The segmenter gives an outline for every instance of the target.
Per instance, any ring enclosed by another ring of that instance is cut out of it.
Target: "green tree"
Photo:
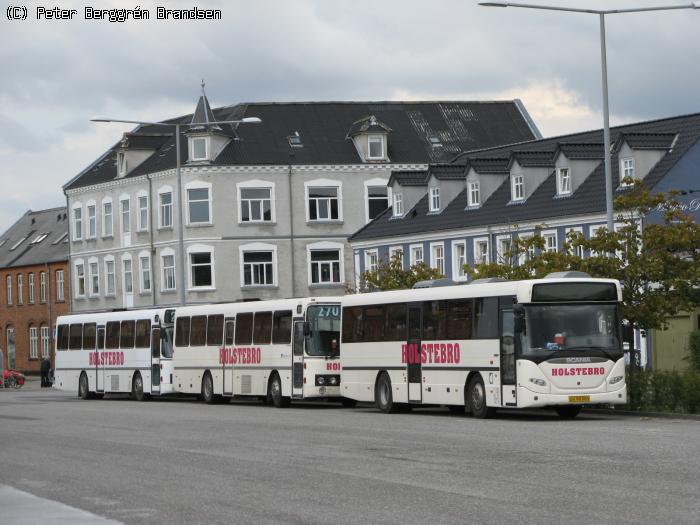
[[[412,288],[415,283],[425,280],[437,279],[444,277],[440,272],[424,263],[414,265],[407,269],[403,268],[403,257],[402,253],[396,253],[387,261],[380,261],[376,271],[367,271],[362,274],[362,289],[372,291],[406,289]]]
[[[615,233],[602,228],[589,240],[580,233],[570,232],[560,251],[546,252],[544,238],[538,234],[528,238],[514,240],[510,250],[504,256],[504,260],[488,264],[479,264],[473,269],[465,268],[472,278],[497,276],[512,279],[540,277],[554,271],[580,270],[596,277],[614,278],[621,281],[623,288],[622,314],[635,328],[644,329],[665,328],[667,318],[681,311],[689,310],[700,304],[700,227],[689,214],[685,213],[675,198],[677,192],[652,194],[642,182],[629,180],[634,186],[615,200],[616,222]],[[657,223],[646,223],[642,229],[641,218],[654,211],[661,213],[662,219]]]

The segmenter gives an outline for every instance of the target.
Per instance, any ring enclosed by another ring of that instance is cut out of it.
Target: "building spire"
[[[191,120],[191,130],[213,130],[220,131],[221,129],[217,124],[205,92],[205,82],[203,78],[200,85],[201,87],[201,94],[198,103]]]

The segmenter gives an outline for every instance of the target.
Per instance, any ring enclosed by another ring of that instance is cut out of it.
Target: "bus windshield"
[[[161,356],[164,358],[173,358],[173,326],[165,326],[161,331]]]
[[[307,312],[307,321],[310,327],[310,333],[306,337],[306,351],[308,355],[317,356],[327,356],[338,355],[339,351],[340,331],[340,305],[337,304],[333,305],[313,305],[308,307]]]
[[[560,351],[590,351],[607,354],[611,357],[620,357],[622,352],[619,334],[618,308],[616,304],[548,304],[546,305],[525,305],[525,329],[521,337],[523,355],[538,355]]]

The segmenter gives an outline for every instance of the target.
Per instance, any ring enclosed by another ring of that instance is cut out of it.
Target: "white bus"
[[[174,310],[163,308],[60,316],[57,321],[56,353],[54,387],[60,390],[76,391],[83,400],[109,393],[129,393],[139,401],[152,396],[173,393],[172,374],[172,363],[173,347],[172,343]]]
[[[500,282],[490,278],[462,285],[351,295],[342,298],[342,395],[357,401],[374,402],[385,413],[416,405],[448,405],[451,410],[471,412],[476,417],[490,417],[498,407],[554,407],[561,417],[575,417],[583,404],[621,404],[627,401],[619,306],[621,292],[619,281],[587,278],[580,272],[551,274],[546,279]]]
[[[288,404],[291,399],[314,398],[340,398],[340,298],[323,297],[190,306],[177,309],[175,322],[174,369],[174,385],[178,393],[199,395],[207,404],[235,396],[254,396],[280,407]]]

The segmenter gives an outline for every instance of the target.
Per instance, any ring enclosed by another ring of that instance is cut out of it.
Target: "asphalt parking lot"
[[[84,514],[82,523],[104,523],[101,518],[124,523],[458,523],[700,523],[700,421],[583,414],[574,421],[562,421],[549,412],[506,413],[493,420],[476,420],[437,408],[415,410],[409,414],[384,415],[371,407],[344,408],[329,404],[299,404],[283,410],[247,402],[208,406],[192,400],[157,400],[141,403],[122,398],[87,401],[30,383],[20,390],[0,390],[0,486],[2,514],[27,522],[58,523],[58,506],[38,516],[38,505],[20,503],[19,493]]]

